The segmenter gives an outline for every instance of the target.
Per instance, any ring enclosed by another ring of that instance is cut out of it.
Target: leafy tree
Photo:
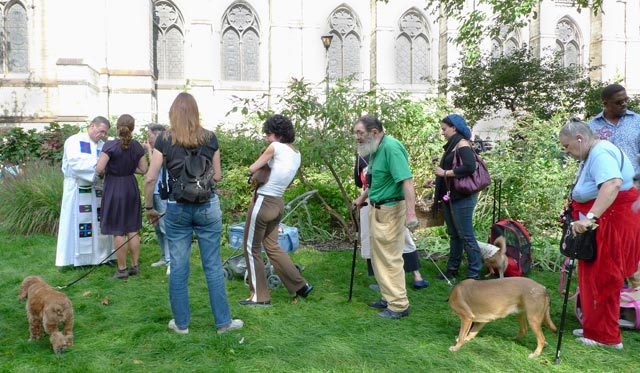
[[[508,55],[492,58],[489,54],[471,61],[467,60],[461,63],[459,75],[453,78],[450,88],[455,106],[464,109],[468,119],[475,120],[485,117],[502,109],[506,109],[514,113],[524,111],[535,115],[539,118],[548,119],[555,113],[566,108],[575,113],[584,106],[585,101],[592,91],[598,88],[600,84],[592,81],[588,76],[588,70],[580,67],[565,67],[553,56],[535,57],[524,47]]]
[[[348,209],[355,193],[352,172],[356,151],[356,145],[352,133],[352,126],[363,113],[374,113],[380,118],[388,133],[404,142],[409,152],[413,168],[418,174],[416,178],[421,177],[430,169],[432,156],[441,154],[441,143],[433,140],[437,137],[439,120],[444,114],[444,104],[439,101],[432,105],[422,102],[414,102],[407,93],[385,91],[374,87],[365,91],[353,89],[349,80],[338,81],[330,90],[327,101],[322,104],[313,85],[303,80],[293,79],[282,95],[275,99],[273,107],[278,108],[278,112],[290,118],[294,124],[297,134],[296,145],[303,154],[302,163],[298,176],[301,183],[309,189],[319,189],[318,197],[326,211],[348,232],[350,228],[343,216],[348,216]],[[261,99],[240,99],[232,110],[256,118],[261,122],[274,112],[272,108],[267,106],[265,100]],[[327,178],[317,178],[318,171],[332,175],[331,185],[327,185]],[[333,195],[328,194],[339,190],[341,203],[337,204]]]
[[[478,45],[485,36],[497,36],[506,25],[508,31],[523,27],[529,24],[530,20],[538,16],[536,10],[542,0],[475,0],[473,8],[469,9],[467,0],[450,0],[446,1],[434,0],[426,0],[426,7],[452,18],[459,22],[458,33],[454,40],[458,44],[466,48],[470,52],[466,55],[472,59],[479,57]],[[578,11],[589,9],[596,15],[602,8],[603,0],[574,0],[574,5]]]

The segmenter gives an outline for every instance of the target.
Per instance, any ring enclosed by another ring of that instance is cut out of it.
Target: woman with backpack
[[[290,293],[294,293],[305,298],[313,289],[302,276],[288,255],[278,244],[278,233],[280,221],[284,212],[283,194],[285,190],[293,180],[301,163],[300,153],[292,144],[295,138],[295,130],[292,123],[287,117],[277,114],[268,118],[263,125],[263,130],[269,145],[256,161],[249,168],[249,173],[254,174],[268,164],[271,169],[268,180],[265,184],[257,188],[250,205],[245,226],[244,254],[247,267],[250,290],[250,298],[239,301],[241,305],[264,307],[270,306],[270,294],[266,279],[265,268],[261,252],[262,246],[282,281]]]
[[[220,253],[220,240],[222,228],[222,216],[219,200],[214,187],[214,182],[221,179],[220,153],[217,139],[214,133],[203,128],[200,123],[198,106],[193,96],[183,91],[176,97],[169,111],[170,127],[164,134],[156,139],[154,146],[155,150],[150,158],[150,167],[145,179],[145,208],[147,217],[152,224],[157,224],[159,219],[165,219],[166,235],[169,246],[171,269],[169,280],[169,290],[170,302],[174,319],[169,321],[168,328],[179,334],[187,334],[190,320],[190,310],[188,292],[189,263],[193,233],[196,232],[203,268],[208,286],[209,298],[218,334],[241,328],[243,324],[242,320],[232,319],[227,297],[224,275]],[[164,159],[169,178],[169,197],[167,203],[166,215],[162,216],[153,208],[153,193]]]

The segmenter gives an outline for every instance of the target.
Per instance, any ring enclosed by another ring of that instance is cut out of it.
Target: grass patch
[[[346,251],[319,252],[310,248],[302,248],[292,255],[293,261],[305,266],[305,277],[316,287],[309,297],[292,305],[292,297],[282,288],[272,291],[272,308],[259,309],[242,307],[236,302],[249,294],[240,276],[226,283],[233,317],[245,320],[245,329],[217,336],[208,300],[197,248],[192,251],[192,268],[189,287],[192,316],[189,335],[177,335],[166,328],[171,316],[164,268],[151,268],[150,264],[159,258],[159,248],[154,244],[144,244],[141,253],[141,274],[125,282],[109,279],[115,269],[102,265],[86,278],[64,291],[73,302],[75,313],[75,346],[58,357],[50,350],[48,338],[28,343],[28,325],[23,304],[17,303],[18,287],[24,277],[33,274],[41,275],[52,286],[67,284],[81,275],[88,268],[58,268],[54,266],[56,238],[49,235],[15,236],[2,232],[0,238],[3,264],[0,268],[0,370],[9,372],[166,371],[240,371],[244,372],[335,371],[403,371],[573,372],[637,372],[637,352],[640,347],[638,332],[622,331],[625,349],[621,351],[584,347],[574,342],[569,330],[579,326],[573,314],[569,315],[563,343],[561,365],[553,366],[557,335],[544,328],[548,343],[539,359],[528,359],[527,355],[535,348],[535,336],[529,331],[522,340],[510,340],[517,332],[517,320],[512,316],[492,323],[484,328],[476,339],[466,344],[456,354],[448,351],[458,333],[459,321],[446,302],[449,290],[445,282],[433,280],[429,288],[418,291],[408,289],[412,315],[400,321],[379,319],[366,303],[377,299],[377,293],[367,288],[371,280],[366,274],[366,263],[358,259],[352,303],[347,302],[352,253],[350,244],[345,244]],[[548,286],[552,299],[552,319],[559,326],[562,301],[558,294],[559,273],[534,271],[530,277]],[[423,260],[422,274],[431,281],[438,272],[432,262]],[[223,259],[231,254],[231,249],[224,249]],[[109,297],[109,305],[101,304],[105,297]]]

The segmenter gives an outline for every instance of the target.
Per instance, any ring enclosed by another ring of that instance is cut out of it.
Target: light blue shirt
[[[607,181],[615,178],[622,179],[621,191],[630,189],[633,185],[634,170],[628,157],[618,147],[607,141],[599,141],[590,151],[583,167],[583,170],[578,181],[573,190],[572,197],[576,202],[585,202],[596,198],[599,190],[598,186]]]
[[[627,109],[625,116],[621,117],[617,125],[613,124],[603,116],[604,111],[597,115],[588,123],[589,127],[593,130],[597,137],[609,141],[620,148],[629,158],[633,166],[635,173],[640,173],[640,164],[638,158],[640,151],[640,115]]]

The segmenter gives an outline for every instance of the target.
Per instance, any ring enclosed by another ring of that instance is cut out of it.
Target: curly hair
[[[123,114],[118,118],[116,126],[119,138],[121,142],[121,149],[124,150],[128,149],[132,138],[132,133],[135,127],[135,119],[131,115],[127,114]]]
[[[277,138],[279,142],[284,143],[293,143],[295,139],[295,129],[290,119],[285,116],[278,114],[276,114],[271,116],[264,122],[263,127],[263,132],[268,135],[273,134]]]

